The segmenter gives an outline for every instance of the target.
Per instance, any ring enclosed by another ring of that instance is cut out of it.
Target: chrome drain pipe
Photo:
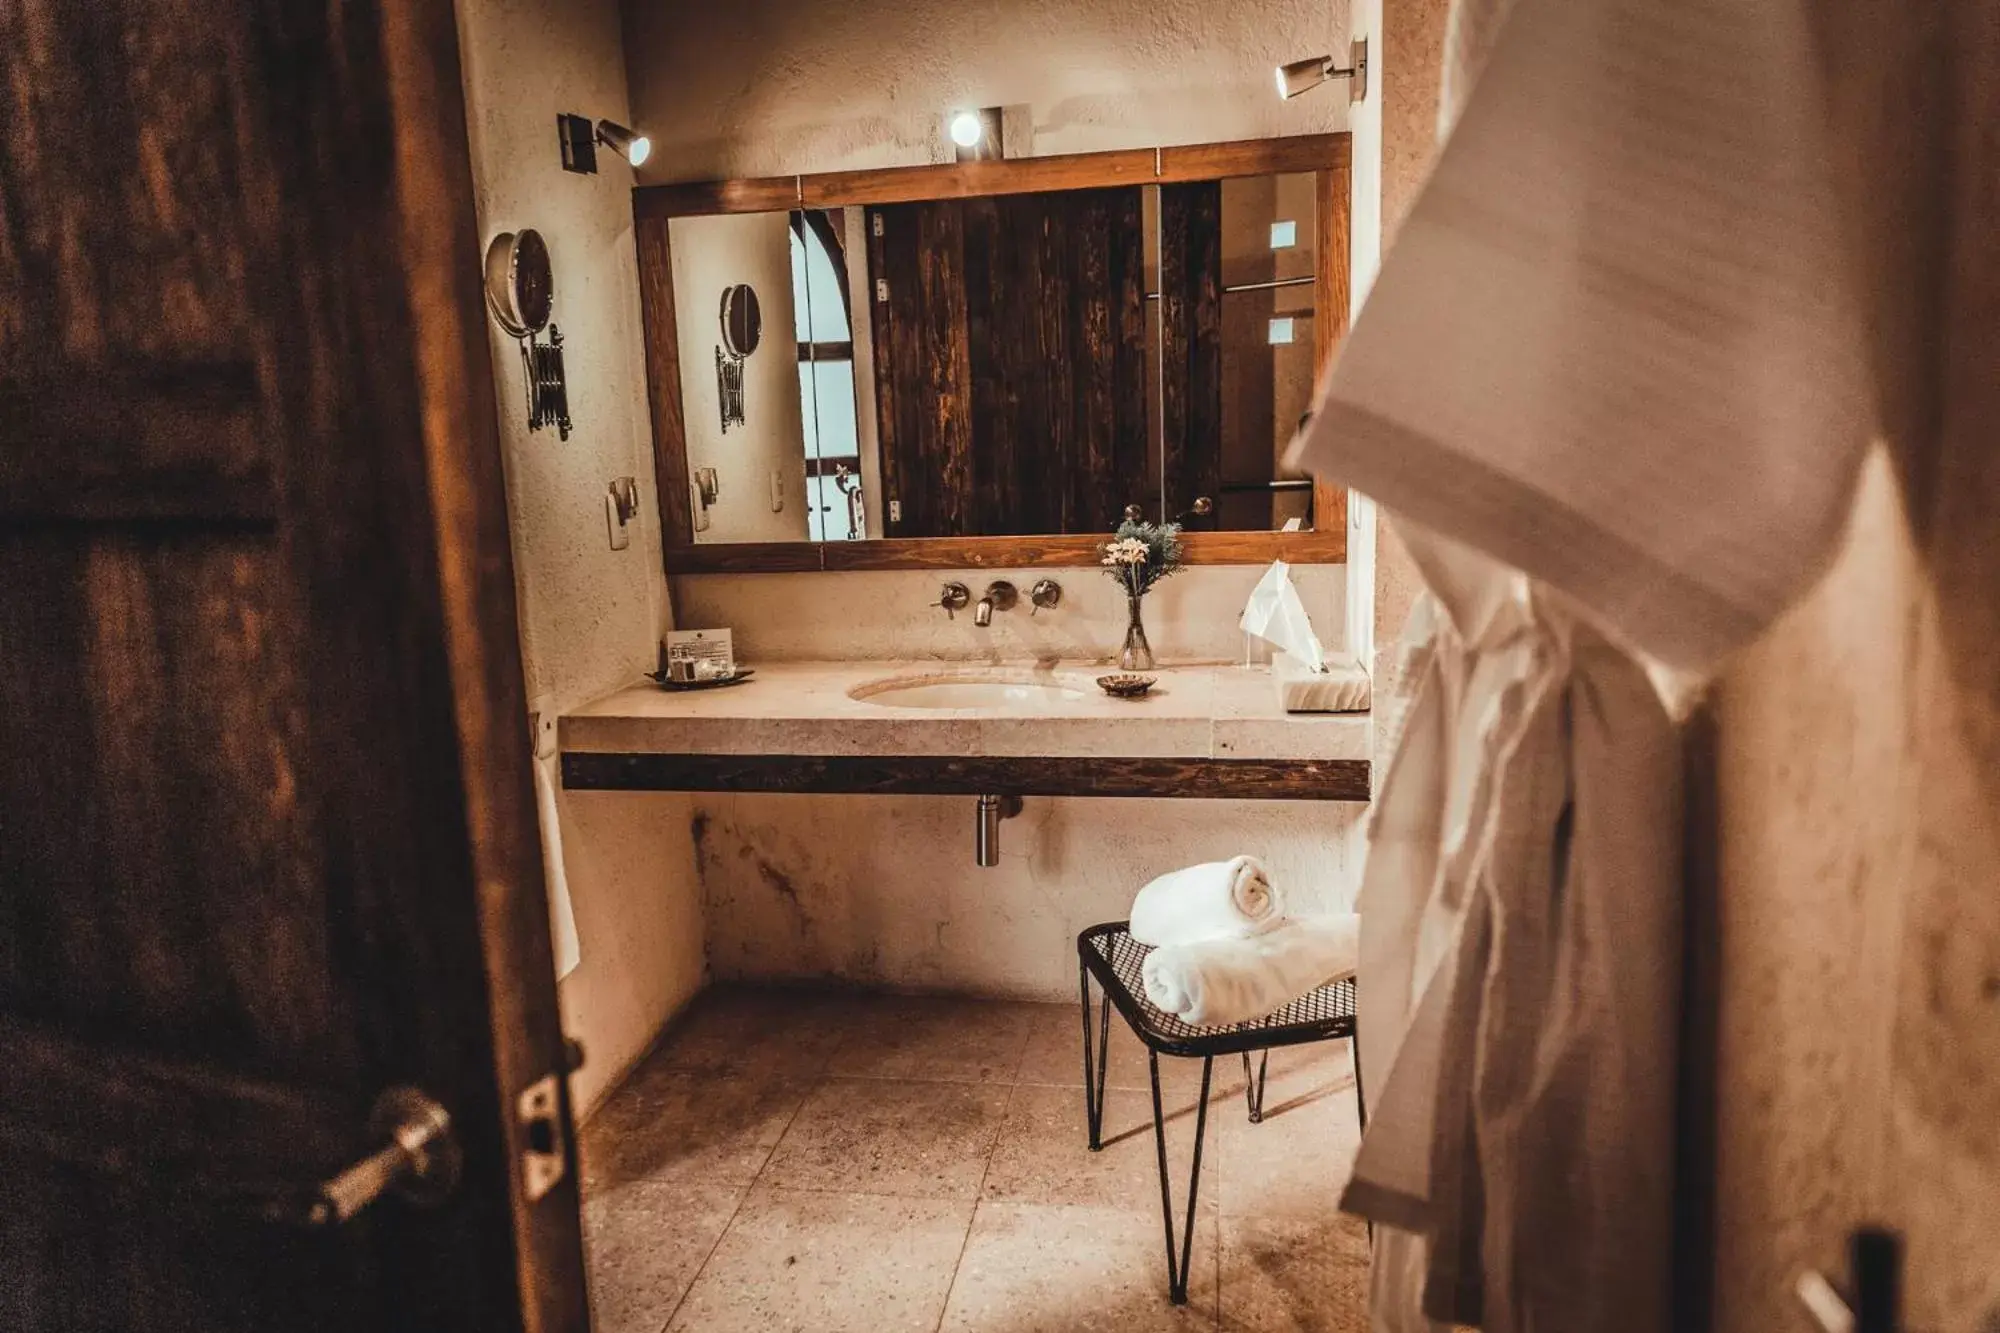
[[[978,866],[984,868],[996,867],[999,861],[1000,821],[1019,814],[1022,808],[1020,796],[989,794],[977,797],[975,825],[975,859]]]

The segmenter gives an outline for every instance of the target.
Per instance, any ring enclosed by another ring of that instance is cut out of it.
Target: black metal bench
[[[1351,978],[1325,984],[1260,1020],[1224,1027],[1196,1027],[1154,1006],[1145,997],[1141,968],[1151,948],[1131,937],[1125,921],[1092,926],[1078,936],[1086,1108],[1090,1150],[1100,1151],[1111,1010],[1115,1007],[1148,1051],[1158,1168],[1165,1227],[1170,1300],[1185,1305],[1213,1059],[1233,1053],[1242,1055],[1250,1122],[1260,1123],[1270,1049],[1356,1036],[1355,983]],[[1161,1055],[1203,1059],[1191,1173],[1180,1247],[1176,1250],[1159,1067]],[[1366,1117],[1358,1050],[1353,1055],[1359,1124],[1365,1129]],[[1105,996],[1093,1035],[1091,985],[1093,976]],[[1253,1075],[1250,1056],[1254,1051],[1260,1057]]]

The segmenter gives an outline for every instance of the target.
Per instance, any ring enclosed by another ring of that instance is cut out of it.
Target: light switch
[[[611,550],[623,550],[630,546],[629,524],[638,516],[638,495],[635,477],[619,477],[609,483],[605,503],[610,546]]]
[[[615,551],[627,549],[630,544],[630,535],[628,525],[620,518],[618,501],[615,496],[607,495],[604,500],[610,548]]]

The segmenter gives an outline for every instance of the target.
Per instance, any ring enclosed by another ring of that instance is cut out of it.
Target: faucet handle
[[[946,610],[949,617],[955,618],[955,611],[964,608],[970,604],[971,596],[969,588],[962,582],[953,581],[944,583],[939,601],[935,605]]]
[[[1034,584],[1029,595],[1032,605],[1031,616],[1040,610],[1053,608],[1060,602],[1062,595],[1061,586],[1054,579],[1044,578]]]

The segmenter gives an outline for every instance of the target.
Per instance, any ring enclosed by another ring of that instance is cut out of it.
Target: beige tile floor
[[[1263,1124],[1247,1123],[1240,1063],[1216,1061],[1188,1308],[1169,1305],[1145,1052],[1114,1018],[1103,1152],[1086,1150],[1079,1018],[1073,1006],[790,992],[726,987],[708,991],[583,1131],[585,1226],[598,1333],[901,1333],[1136,1333],[1153,1330],[1364,1330],[1366,1231],[1333,1206],[1358,1142],[1349,1051],[1341,1041],[1274,1053]],[[1184,1207],[1200,1062],[1162,1060],[1176,1209]]]

